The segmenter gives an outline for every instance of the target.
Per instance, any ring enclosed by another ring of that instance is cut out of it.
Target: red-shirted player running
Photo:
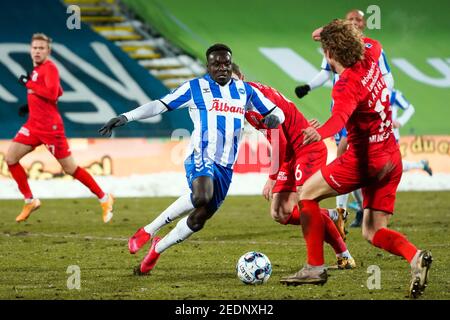
[[[17,222],[25,221],[31,213],[40,207],[40,199],[34,198],[29,186],[25,170],[19,163],[20,159],[43,143],[62,166],[63,170],[85,185],[99,198],[103,213],[103,219],[105,223],[111,221],[114,198],[109,194],[105,194],[92,177],[86,170],[76,165],[71,153],[65,134],[63,123],[57,107],[57,100],[63,93],[60,83],[59,75],[56,65],[48,59],[51,51],[51,39],[44,34],[39,33],[32,35],[31,46],[31,56],[34,68],[30,76],[21,75],[18,81],[28,89],[27,99],[29,105],[21,107],[20,113],[24,113],[24,109],[29,109],[29,119],[19,130],[9,148],[5,158],[12,176],[17,183],[20,191],[26,200],[22,211],[16,218]]]
[[[270,174],[263,191],[266,199],[272,198],[270,212],[273,219],[283,225],[289,224],[300,225],[300,216],[298,208],[298,195],[304,182],[314,173],[327,163],[327,149],[324,143],[320,141],[307,146],[303,146],[303,137],[301,129],[309,126],[308,121],[292,102],[274,88],[255,82],[248,82],[251,86],[255,87],[267,98],[282,110],[285,116],[285,122],[277,129],[268,130],[262,122],[262,116],[256,112],[246,111],[246,119],[252,126],[264,133],[272,146],[272,157]],[[351,269],[357,267],[343,240],[345,236],[343,219],[341,215],[337,225],[331,220],[327,209],[321,209],[325,225],[325,241],[333,247],[337,257],[337,269]],[[243,80],[244,76],[237,65],[232,63],[233,77]]]
[[[411,297],[417,297],[422,294],[427,284],[428,273],[432,260],[431,251],[419,250],[400,233],[387,228],[388,222],[393,213],[396,191],[402,175],[401,155],[393,134],[391,112],[389,105],[389,94],[376,60],[382,47],[374,40],[371,50],[365,50],[361,33],[348,21],[334,20],[322,29],[321,42],[326,59],[333,70],[341,76],[332,91],[334,105],[330,119],[317,130],[311,127],[303,129],[305,145],[319,141],[333,135],[345,125],[348,132],[348,150],[334,161],[317,172],[306,182],[300,194],[300,204],[302,227],[307,246],[308,264],[294,275],[283,278],[281,282],[287,284],[326,283],[327,275],[324,265],[323,247],[324,235],[323,221],[318,202],[325,198],[350,192],[362,186],[364,211],[362,232],[365,239],[374,245],[396,255],[404,257],[411,265],[412,279],[409,292]]]

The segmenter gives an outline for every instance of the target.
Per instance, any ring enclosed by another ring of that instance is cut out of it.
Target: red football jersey
[[[272,141],[271,130],[267,130],[267,134],[266,136],[270,143],[275,142],[279,152],[278,161],[272,162],[270,178],[273,180],[277,180],[277,175],[283,162],[288,161],[294,156],[298,157],[311,150],[326,148],[322,141],[307,146],[303,146],[303,138],[302,129],[309,127],[308,121],[304,116],[297,108],[295,104],[274,88],[255,82],[247,82],[252,86],[260,90],[261,93],[283,111],[285,118],[278,135],[278,141]],[[258,125],[258,121],[251,121],[250,117],[251,113],[247,112],[246,117],[253,126],[258,129],[262,129]]]
[[[47,131],[57,131],[64,130],[63,126],[63,122],[57,107],[57,99],[64,93],[60,84],[59,73],[55,64],[49,60],[48,60],[42,64],[34,68],[26,85],[28,89],[27,97],[29,109],[29,118],[26,125],[30,130]]]
[[[332,92],[332,96],[334,103],[332,110],[332,116],[318,131],[323,139],[331,136],[341,129],[345,124],[348,134],[348,140],[349,146],[361,149],[366,149],[370,151],[379,150],[396,143],[393,136],[392,117],[389,100],[389,91],[387,88],[378,65],[378,59],[381,53],[381,45],[376,41],[371,39],[365,38],[366,48],[363,60],[358,62],[351,67],[344,70],[339,79],[334,86]]]
[[[295,104],[274,88],[255,82],[247,82],[252,86],[260,90],[262,94],[282,110],[285,116],[285,120],[282,125],[282,128],[287,141],[288,146],[292,148],[295,151],[302,147],[303,139],[302,129],[309,127],[308,121],[298,109]]]

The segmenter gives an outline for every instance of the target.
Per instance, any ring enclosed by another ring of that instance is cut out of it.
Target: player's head
[[[232,78],[238,80],[244,80],[245,78],[244,74],[241,71],[239,67],[236,63],[233,62],[232,65]]]
[[[208,73],[210,74],[211,78],[221,85],[225,85],[231,78],[232,70],[232,53],[231,49],[227,46],[223,44],[215,44],[208,48],[206,52],[207,66]]]
[[[364,12],[360,10],[356,9],[353,9],[346,14],[345,19],[353,23],[357,29],[363,33],[366,26],[366,22],[364,16]]]
[[[338,64],[344,68],[352,67],[357,62],[363,59],[364,55],[364,44],[361,32],[349,21],[336,19],[324,27],[321,33],[321,43],[326,58],[333,71],[336,71],[336,67]]]
[[[30,52],[32,60],[34,65],[39,65],[46,61],[51,52],[51,47],[52,39],[43,33],[34,33],[31,39],[31,47]]]

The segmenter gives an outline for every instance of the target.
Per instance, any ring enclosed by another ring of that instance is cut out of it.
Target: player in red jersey
[[[338,80],[340,76],[333,72],[324,57],[322,61],[321,71],[307,84],[297,86],[295,90],[297,96],[301,99],[310,91],[322,86],[327,82],[331,75],[333,75],[333,86]],[[377,60],[385,82],[391,93],[394,85],[394,80],[385,54],[383,50],[381,50]],[[353,24],[360,32],[364,34],[364,30],[366,26],[366,22],[362,10],[354,9],[346,13],[345,19],[353,23]],[[350,225],[350,227],[361,227],[363,214],[362,205],[362,193],[359,188],[351,193],[356,201],[356,213],[355,218]],[[337,147],[337,158],[347,149],[347,132],[345,127],[334,136]],[[349,194],[337,195],[336,200],[337,210],[347,210],[347,205]],[[320,41],[320,33],[323,28],[321,27],[313,31],[312,36],[313,40]],[[371,50],[372,43],[372,39],[365,37],[363,39],[366,46],[366,50]]]
[[[282,110],[285,116],[285,122],[277,129],[268,130],[262,122],[262,117],[257,112],[247,111],[246,116],[247,121],[258,130],[262,131],[272,146],[272,157],[270,175],[264,187],[263,194],[268,201],[272,197],[270,212],[273,219],[277,222],[284,225],[289,224],[300,225],[300,214],[298,208],[298,195],[304,182],[314,173],[326,164],[327,154],[327,148],[322,141],[305,146],[303,144],[303,137],[301,129],[309,126],[308,121],[292,102],[274,88],[255,82],[247,82],[252,86],[256,88],[267,98]],[[321,209],[325,224],[325,241],[333,247],[337,258],[337,269],[354,269],[356,265],[343,240],[345,236],[343,218],[339,219],[337,225],[330,219],[328,209]],[[244,76],[237,65],[232,63],[233,77],[244,81]]]
[[[371,50],[366,50],[361,33],[348,21],[334,20],[322,29],[321,36],[321,43],[327,60],[333,70],[341,76],[331,92],[334,102],[332,115],[324,125],[317,129],[311,127],[303,129],[305,145],[319,141],[333,135],[345,125],[348,132],[348,141],[349,147],[344,154],[328,165],[323,167],[307,180],[300,193],[300,205],[303,234],[306,241],[308,257],[307,265],[294,275],[283,278],[281,282],[286,284],[325,283],[328,278],[324,264],[323,249],[324,234],[323,229],[323,221],[318,202],[325,198],[349,192],[362,186],[364,211],[362,231],[363,237],[373,245],[406,259],[411,265],[412,280],[410,286],[410,296],[415,298],[422,294],[427,284],[428,273],[432,260],[431,251],[419,250],[400,233],[387,228],[389,220],[394,211],[395,194],[402,175],[401,155],[393,134],[391,111],[389,104],[389,92],[383,79],[376,59],[382,47],[375,40]]]
[[[51,51],[51,39],[44,34],[38,33],[32,36],[30,52],[34,68],[31,75],[22,75],[19,79],[20,84],[26,87],[28,92],[27,96],[28,104],[20,108],[19,112],[23,114],[29,111],[29,119],[20,129],[13,140],[7,152],[6,159],[9,170],[25,199],[25,203],[22,211],[16,218],[17,222],[25,221],[33,211],[40,208],[40,199],[34,198],[28,183],[26,172],[19,162],[23,157],[39,145],[44,144],[62,166],[63,170],[85,185],[99,198],[103,213],[103,220],[106,224],[112,219],[113,198],[110,194],[105,194],[88,172],[76,164],[73,158],[66,138],[62,119],[58,111],[57,100],[63,93],[60,83],[59,75],[56,65],[49,58]]]

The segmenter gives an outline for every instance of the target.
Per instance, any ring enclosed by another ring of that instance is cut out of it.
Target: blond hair
[[[324,51],[328,51],[330,57],[337,61],[339,63],[345,68],[350,67],[359,61],[363,59],[365,47],[362,34],[350,21],[336,19],[324,27],[320,35],[322,47]]]
[[[48,45],[49,48],[51,48],[52,40],[50,37],[43,33],[35,33],[32,35],[31,42],[33,42],[35,40],[39,40],[46,41]]]

